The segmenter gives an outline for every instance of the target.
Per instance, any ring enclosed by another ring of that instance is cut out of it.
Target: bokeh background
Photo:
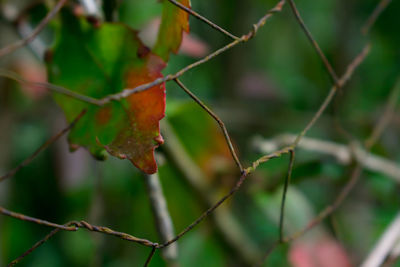
[[[289,8],[285,6],[283,11],[272,18],[251,41],[236,47],[184,75],[181,80],[222,118],[232,136],[242,162],[247,166],[267,152],[261,144],[279,135],[299,133],[317,110],[331,86],[331,81],[319,58],[301,30]],[[110,157],[107,161],[97,162],[83,149],[69,154],[65,136],[38,156],[31,164],[0,185],[0,205],[17,212],[59,223],[75,220],[83,220],[154,241],[159,240],[142,173],[128,162]],[[339,75],[370,39],[373,46],[369,55],[308,135],[313,138],[347,145],[352,141],[364,142],[383,113],[386,103],[400,73],[400,1],[393,1],[381,15],[367,37],[360,30],[379,1],[375,0],[304,0],[296,2],[304,20]],[[183,229],[233,186],[239,175],[218,125],[175,84],[167,83],[167,112],[161,129],[166,143],[157,150],[159,175],[176,232]],[[278,219],[282,187],[288,166],[288,155],[260,166],[234,197],[179,241],[178,266],[249,266],[258,260],[278,236]],[[399,211],[400,203],[400,178],[366,170],[354,190],[340,209],[309,233],[294,242],[277,247],[265,261],[264,266],[357,266],[363,261]],[[34,150],[66,125],[62,112],[46,90],[18,84],[3,77],[0,81],[0,174],[4,173],[32,154]],[[298,148],[287,205],[285,233],[289,234],[302,227],[327,205],[331,204],[349,177],[354,164],[344,164],[332,156]],[[61,232],[21,262],[19,266],[104,266],[111,267],[142,266],[151,249],[112,237],[81,230],[77,232]],[[191,0],[194,10],[239,36],[249,31],[251,27],[277,1],[263,0],[225,0],[209,1]],[[0,43],[2,47],[28,34],[47,12],[53,1],[1,0],[0,5]],[[140,31],[142,39],[150,46],[153,42],[162,6],[155,0],[104,1],[106,18],[121,21]],[[191,34],[185,37],[180,54],[172,56],[165,74],[174,72],[228,43],[229,39],[198,20],[190,18]],[[0,220],[0,266],[5,266],[49,232],[49,228],[2,216]],[[43,55],[53,40],[52,23],[32,44],[0,60],[0,68],[12,70],[31,81],[47,81]],[[400,165],[400,114],[397,106],[393,118],[372,150],[373,154],[386,158],[396,165]],[[150,266],[172,266],[157,252]],[[392,261],[390,266],[400,266],[400,262]]]

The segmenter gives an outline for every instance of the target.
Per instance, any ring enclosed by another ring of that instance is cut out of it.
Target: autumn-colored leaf
[[[65,10],[62,14],[62,22],[56,43],[53,49],[52,56],[48,63],[48,69],[50,82],[95,98],[101,98],[107,95],[119,92],[125,88],[132,88],[151,81],[162,76],[161,71],[165,66],[163,60],[149,51],[138,38],[136,32],[122,24],[105,23],[96,28],[82,19],[75,18]],[[142,92],[134,94],[123,100],[110,103],[101,108],[75,99],[60,95],[55,96],[56,101],[63,109],[69,122],[83,109],[87,109],[87,113],[75,126],[69,134],[69,141],[72,148],[82,146],[88,148],[90,152],[98,158],[104,158],[107,150],[110,154],[122,158],[128,158],[133,164],[146,173],[154,173],[158,170],[154,157],[154,149],[164,141],[159,132],[159,122],[165,115],[165,84],[160,84]]]
[[[163,8],[161,24],[159,29],[158,38],[155,45],[153,49],[154,53],[158,55],[166,61],[168,61],[170,52],[177,53],[181,44],[182,40],[183,31],[189,32],[189,14],[185,11],[166,0],[163,0]],[[190,8],[190,0],[176,0],[185,6]]]

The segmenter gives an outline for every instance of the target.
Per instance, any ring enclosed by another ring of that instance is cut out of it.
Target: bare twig
[[[341,204],[355,186],[362,172],[362,166],[358,163],[356,167],[355,167],[349,180],[345,186],[340,192],[333,203],[333,204],[327,207],[314,219],[303,229],[291,236],[285,239],[285,242],[288,242],[297,238],[305,233],[321,222],[324,219],[335,211]],[[376,132],[376,128],[380,128],[382,124],[379,120],[375,128],[372,132],[372,133]],[[367,152],[375,144],[371,142],[366,148]],[[374,142],[378,141],[379,136],[375,136]],[[385,120],[385,118],[381,116],[381,120]],[[389,102],[392,100],[389,96]],[[383,129],[379,132],[383,133]]]
[[[299,134],[294,143],[294,147],[298,144],[303,136],[304,136],[320,117],[329,105],[336,94],[338,88],[335,84],[329,92],[323,103],[310,121],[306,126],[303,131]],[[363,62],[365,58],[368,54],[370,50],[370,44],[365,45],[360,54],[358,54],[352,62],[348,66],[344,74],[338,82],[340,85],[340,87],[343,87],[351,77],[356,68]]]
[[[243,168],[232,143],[232,141],[229,135],[225,125],[223,121],[209,108],[195,95],[178,79],[175,79],[175,81],[189,96],[207,112],[219,125],[224,135],[226,142],[227,143],[231,154],[235,162],[239,168],[241,173],[242,171],[243,173]]]
[[[203,58],[183,68],[174,74],[169,74],[164,77],[156,79],[154,81],[137,86],[137,87],[125,89],[118,93],[109,95],[101,99],[97,99],[74,92],[63,87],[47,83],[37,83],[26,81],[14,73],[4,70],[0,70],[0,76],[6,77],[17,81],[21,83],[25,83],[29,85],[36,86],[49,89],[55,92],[66,95],[93,105],[103,106],[112,101],[118,101],[131,95],[137,93],[147,90],[152,87],[178,78],[188,71],[211,60],[217,56],[241,43],[246,42],[250,39],[255,36],[259,28],[265,25],[266,21],[274,14],[281,11],[285,0],[281,0],[275,7],[268,11],[266,15],[261,18],[257,23],[253,25],[253,29],[248,33]]]
[[[36,243],[32,247],[22,254],[17,258],[7,265],[7,267],[11,267],[17,264],[23,259],[30,254],[35,250],[46,242],[57,233],[62,229],[59,228],[57,228],[53,230],[47,235],[42,239]]]
[[[34,83],[28,82],[11,72],[5,71],[0,71],[0,75],[24,83],[31,85],[42,87],[55,91],[92,104],[102,106],[113,100],[119,100],[130,95],[150,88],[161,83],[175,79],[179,77],[189,70],[206,62],[240,43],[245,42],[254,37],[260,27],[264,25],[269,18],[275,13],[281,11],[283,5],[285,1],[282,0],[254,25],[252,30],[247,34],[204,58],[184,68],[173,75],[168,75],[161,79],[157,79],[153,82],[142,85],[132,89],[126,89],[119,93],[114,95],[109,95],[102,99],[98,100],[85,96],[79,94],[62,87],[44,83]],[[20,214],[11,213],[6,210],[2,209],[2,214],[11,216],[15,218],[40,224],[51,226],[57,229],[75,231],[79,228],[84,228],[90,231],[98,232],[118,237],[122,239],[153,247],[153,250],[145,264],[148,265],[154,253],[155,249],[164,248],[172,244],[202,221],[217,208],[236,192],[237,192],[249,173],[243,170],[242,175],[236,184],[227,195],[222,198],[205,212],[196,220],[174,238],[160,245],[144,239],[137,238],[128,234],[115,231],[105,227],[91,225],[83,221],[79,222],[75,221],[63,225],[59,225]],[[41,245],[57,232],[54,231],[33,246],[26,255]]]
[[[67,1],[68,0],[61,0],[57,2],[57,3],[54,7],[45,17],[32,32],[30,35],[25,38],[7,46],[1,49],[0,50],[0,58],[6,55],[11,53],[20,48],[23,47],[35,39],[36,37],[44,28],[49,22],[59,11],[64,5]]]
[[[205,63],[226,51],[232,48],[241,43],[247,42],[250,39],[255,36],[259,28],[265,25],[266,21],[270,18],[276,13],[281,11],[284,4],[286,0],[281,0],[277,5],[266,13],[257,23],[253,25],[253,29],[248,33],[244,35],[240,38],[232,42],[201,59],[183,68],[174,74],[170,74],[162,78],[159,78],[149,83],[143,84],[134,88],[130,88],[126,89],[119,93],[107,96],[99,100],[101,103],[103,105],[113,100],[119,100],[127,97],[132,94],[140,92],[148,89],[161,83],[173,80],[181,76],[188,71],[196,67]]]
[[[369,32],[369,30],[375,22],[379,16],[389,4],[390,4],[391,0],[381,0],[372,13],[362,28],[361,32],[365,35]]]
[[[226,30],[199,14],[197,12],[174,0],[167,0],[170,2],[183,10],[187,12],[196,18],[202,21],[207,24],[213,28],[217,30],[234,40],[236,40],[240,38],[232,34]]]
[[[311,119],[310,121],[302,131],[296,138],[292,145],[285,147],[270,154],[266,156],[264,156],[252,163],[252,166],[246,169],[247,173],[248,172],[254,171],[260,164],[265,162],[272,158],[276,158],[282,156],[280,155],[289,153],[292,149],[296,148],[301,140],[307,133],[320,117],[326,109],[331,102],[337,91],[336,85],[334,85],[329,92],[327,96],[316,113]],[[350,78],[355,70],[361,63],[367,55],[370,49],[370,45],[368,43],[363,49],[359,55],[357,55],[355,59],[350,63],[345,73],[342,77],[339,82],[343,87]]]
[[[282,242],[284,235],[284,219],[285,203],[287,192],[291,179],[292,172],[294,164],[295,152],[294,150],[290,150],[290,156],[288,172],[285,181],[282,196],[281,206],[279,224],[279,238],[281,242]]]
[[[336,75],[327,60],[324,60],[325,57],[315,40],[313,39],[311,34],[306,27],[299,14],[293,0],[289,0],[292,9],[299,23],[323,60],[335,83],[329,92],[323,103],[310,121],[303,130],[296,138],[293,144],[285,150],[293,149],[298,145],[301,140],[320,117],[334,98],[338,88],[343,87],[351,77],[354,71],[363,61],[369,52],[370,50],[370,44],[365,45],[361,52],[348,66],[344,74],[339,81],[337,80]],[[351,191],[357,182],[362,172],[362,168],[359,164],[353,171],[350,179],[333,203],[325,209],[305,227],[293,235],[282,239],[282,238],[272,244],[262,259],[261,264],[262,264],[273,250],[279,243],[286,243],[296,239],[306,233],[332,213],[338,208]]]
[[[179,170],[188,183],[199,195],[205,205],[212,206],[218,200],[218,196],[211,186],[206,182],[207,180],[206,176],[198,166],[191,158],[172,128],[166,120],[163,120],[161,124],[161,131],[165,139],[169,141],[163,144],[168,156]],[[259,248],[243,229],[239,223],[228,208],[220,207],[213,214],[214,222],[217,228],[228,244],[243,261],[250,265],[254,264],[254,260],[260,258],[262,252]]]
[[[170,245],[178,240],[201,222],[207,217],[216,209],[232,196],[239,190],[243,183],[251,172],[255,170],[255,168],[251,167],[247,168],[249,169],[244,170],[238,181],[236,183],[232,189],[211,207],[208,209],[197,219],[182,231],[174,238],[165,243],[160,245],[159,248],[162,248]],[[276,153],[274,153],[266,156],[263,158],[263,162],[267,162],[271,159],[279,157],[281,154],[278,157]]]
[[[349,180],[342,189],[332,204],[328,206],[323,210],[303,228],[294,234],[283,239],[282,242],[276,241],[279,243],[287,243],[297,239],[302,236],[309,231],[319,224],[327,217],[337,210],[350,193],[357,183],[362,173],[363,168],[361,164],[358,162],[356,166],[353,170]],[[375,128],[372,132],[373,133],[378,131],[375,129],[382,127],[381,125],[387,126],[387,123],[384,124],[379,120]],[[273,249],[269,248],[267,252],[263,257],[262,262],[269,256]],[[375,144],[371,142],[365,149],[369,152],[370,148]],[[378,140],[379,136],[375,136],[374,141],[375,142]],[[392,101],[392,97],[389,97],[388,102]],[[272,247],[278,246],[275,242]],[[385,120],[385,118],[381,116],[381,120]],[[384,129],[383,129],[378,132],[382,133]],[[395,87],[394,90],[398,90]]]
[[[134,242],[150,247],[154,246],[158,246],[157,243],[154,243],[145,239],[135,237],[131,235],[121,232],[115,231],[109,228],[100,226],[92,225],[84,221],[72,221],[67,223],[63,225],[58,224],[39,219],[10,211],[0,206],[0,213],[7,216],[24,221],[32,222],[37,224],[55,228],[62,230],[69,231],[76,231],[80,228],[88,230],[93,232],[97,232],[110,235],[115,236],[121,239],[129,241]]]
[[[386,107],[384,113],[381,117],[381,119],[374,129],[374,130],[371,134],[371,136],[367,139],[365,143],[366,147],[371,147],[373,143],[374,144],[375,144],[378,138],[382,135],[383,131],[390,122],[392,119],[395,112],[395,108],[399,98],[400,92],[400,77],[399,77],[396,83],[392,92],[389,96]]]
[[[246,169],[246,172],[250,173],[256,170],[256,169],[259,165],[268,161],[274,158],[278,158],[285,154],[291,153],[289,152],[294,149],[293,148],[292,146],[288,146],[281,149],[271,153],[267,155],[265,155],[253,162],[251,166]]]
[[[56,228],[63,230],[70,231],[75,231],[77,230],[76,227],[72,226],[68,226],[57,224],[43,220],[28,216],[18,213],[10,211],[2,207],[0,207],[0,213],[7,216],[24,221],[32,222],[37,224],[46,226]]]
[[[156,225],[160,238],[161,242],[166,242],[175,236],[173,222],[168,210],[167,203],[165,197],[163,193],[162,188],[158,174],[157,173],[152,175],[148,175],[144,176],[150,202],[156,223]],[[169,262],[173,262],[177,260],[178,254],[178,249],[177,244],[172,244],[172,245],[162,250],[162,253],[165,259]]]
[[[322,60],[334,84],[338,87],[340,87],[340,84],[337,76],[331,65],[325,55],[322,51],[318,44],[315,40],[305,24],[294,2],[294,0],[289,0],[289,4],[299,24],[309,40]]]
[[[76,231],[80,228],[85,229],[89,231],[96,232],[117,237],[121,239],[140,244],[144,246],[156,248],[160,247],[158,243],[154,243],[148,240],[136,237],[126,233],[115,231],[111,229],[106,227],[93,225],[88,223],[84,221],[72,221],[62,225],[43,220],[28,216],[18,213],[10,211],[0,206],[0,214],[2,214],[16,219],[50,227],[56,228],[43,239],[38,242],[10,264],[12,266],[20,262],[24,258],[47,241],[59,231],[56,230],[72,231]]]
[[[200,223],[207,217],[217,208],[238,191],[242,184],[246,179],[247,178],[247,174],[248,173],[244,172],[239,179],[235,185],[230,191],[229,193],[224,196],[216,203],[211,207],[208,209],[197,219],[182,231],[175,237],[167,242],[164,243],[159,246],[159,248],[163,248],[168,246],[175,242]]]
[[[235,36],[230,36],[234,41],[210,54],[206,57],[189,65],[177,72],[131,89],[125,89],[119,93],[107,96],[101,99],[94,99],[74,92],[62,87],[44,83],[30,83],[10,72],[0,70],[0,75],[31,85],[43,87],[95,105],[102,106],[112,101],[117,101],[132,94],[146,90],[161,83],[174,80],[204,109],[216,120],[222,129],[232,154],[242,173],[235,185],[228,193],[208,209],[197,219],[176,236],[161,244],[155,243],[148,240],[135,237],[125,233],[117,232],[105,227],[91,225],[84,221],[73,221],[63,225],[56,224],[9,211],[0,207],[0,213],[18,219],[56,228],[42,240],[36,243],[33,247],[18,258],[17,262],[23,258],[45,242],[60,230],[75,231],[82,228],[92,231],[115,236],[122,239],[138,243],[145,246],[152,247],[151,253],[146,261],[145,266],[149,264],[156,250],[168,247],[200,223],[228,199],[237,192],[250,173],[254,171],[260,164],[288,153],[290,153],[290,160],[281,207],[280,230],[280,238],[274,244],[270,251],[280,243],[288,242],[299,237],[319,223],[337,209],[348,195],[361,175],[362,168],[359,164],[354,170],[349,181],[332,204],[325,209],[304,228],[295,234],[285,238],[283,237],[284,211],[286,192],[289,184],[294,162],[294,150],[301,140],[320,117],[335,96],[337,89],[343,86],[350,78],[353,72],[364,59],[370,49],[368,44],[348,67],[340,81],[329,62],[305,25],[297,9],[293,0],[289,0],[292,9],[299,23],[321,58],[335,84],[318,110],[304,129],[297,137],[293,144],[263,157],[254,162],[251,167],[244,170],[234,150],[225,126],[221,120],[177,79],[188,71],[210,60],[240,43],[246,42],[255,36],[257,32],[273,14],[282,10],[285,0],[281,0],[278,4],[256,23],[251,31],[239,38]],[[367,143],[367,148],[371,147],[383,130],[378,128],[376,136],[371,136],[372,141]],[[216,25],[210,22],[193,11],[185,10],[215,28]],[[174,0],[168,0],[172,3],[179,4]],[[386,121],[382,127],[387,126]],[[64,1],[59,1],[58,5]],[[47,22],[42,27],[46,26]]]
[[[13,176],[22,168],[26,166],[34,160],[40,153],[57,140],[71,129],[81,118],[86,112],[86,110],[83,110],[68,126],[60,131],[60,132],[53,136],[49,139],[42,145],[29,157],[16,167],[4,175],[0,177],[0,182],[4,181],[4,180]]]
[[[14,73],[6,70],[0,70],[0,76],[6,77],[32,86],[36,86],[48,89],[58,93],[63,94],[94,105],[103,106],[112,101],[118,101],[131,95],[137,93],[147,90],[152,87],[175,79],[181,76],[188,71],[196,67],[205,63],[226,51],[241,43],[246,42],[253,37],[254,37],[260,27],[264,26],[267,20],[274,14],[281,11],[285,0],[281,0],[275,7],[268,11],[266,15],[261,18],[257,23],[253,25],[253,29],[248,33],[203,58],[183,68],[174,74],[169,74],[164,77],[156,79],[154,81],[137,86],[137,87],[125,89],[118,93],[109,95],[99,99],[95,99],[91,97],[80,94],[63,87],[47,83],[38,83],[26,81]]]
[[[156,251],[156,246],[153,246],[151,251],[147,259],[146,260],[145,265],[144,263],[144,267],[150,266],[149,265]]]
[[[345,186],[340,192],[333,203],[327,207],[322,211],[312,220],[307,224],[307,226],[290,236],[283,239],[284,243],[290,242],[300,237],[320,223],[327,217],[335,211],[342,203],[354,187],[358,180],[362,172],[362,168],[359,164],[353,171],[351,175],[349,180]]]
[[[100,106],[104,105],[108,103],[104,103],[101,101],[91,97],[77,93],[77,92],[70,90],[64,87],[48,83],[40,82],[36,82],[28,81],[23,78],[16,73],[8,70],[2,69],[0,69],[0,76],[6,78],[11,79],[22,84],[24,84],[31,87],[43,88],[52,91],[56,93],[62,94],[73,98],[87,103],[95,105]]]

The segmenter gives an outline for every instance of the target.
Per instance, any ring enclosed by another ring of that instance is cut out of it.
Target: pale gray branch
[[[174,228],[172,220],[168,210],[167,203],[163,193],[158,173],[151,175],[146,175],[145,180],[146,185],[150,201],[156,224],[157,230],[160,236],[161,242],[163,243],[175,237]],[[169,246],[164,248],[161,250],[164,258],[170,263],[177,261],[178,253],[178,248],[177,243],[174,243]]]
[[[84,9],[85,13],[89,16],[93,16],[98,18],[102,18],[103,17],[103,13],[101,9],[102,3],[102,1],[100,0],[81,0],[79,1]]]
[[[297,147],[303,149],[331,156],[335,158],[340,164],[347,165],[351,163],[353,159],[360,163],[365,169],[383,174],[400,183],[400,168],[399,164],[382,157],[375,155],[364,150],[361,146],[356,144],[346,145],[336,143],[307,137],[303,137]],[[275,151],[281,147],[292,144],[296,138],[296,135],[290,134],[283,134],[271,139],[263,139],[260,137],[256,137],[253,141],[253,146],[259,151],[264,154],[267,154]]]
[[[367,258],[360,267],[378,267],[382,265],[387,257],[393,250],[396,246],[400,244],[400,213],[399,213],[385,231]]]

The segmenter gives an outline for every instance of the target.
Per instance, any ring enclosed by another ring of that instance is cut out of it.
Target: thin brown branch
[[[400,77],[399,77],[391,93],[388,98],[385,110],[381,117],[379,121],[376,125],[370,137],[366,140],[365,145],[367,147],[372,147],[372,145],[376,143],[377,139],[381,136],[384,130],[393,118],[394,114],[395,114],[395,110],[400,94]]]
[[[0,206],[0,213],[7,216],[24,221],[30,222],[54,228],[46,237],[36,243],[19,257],[15,260],[10,263],[9,266],[13,266],[18,263],[24,258],[31,253],[36,249],[42,245],[57,233],[61,230],[70,231],[76,231],[80,228],[85,229],[89,231],[96,232],[117,237],[121,239],[140,244],[154,249],[159,248],[159,244],[150,241],[145,239],[135,237],[129,234],[115,231],[109,228],[101,226],[92,225],[84,221],[72,221],[62,225],[50,222],[10,211]]]
[[[46,226],[56,228],[67,231],[77,231],[76,227],[72,226],[67,226],[54,223],[44,220],[38,219],[33,217],[27,216],[23,214],[10,211],[2,207],[0,207],[0,213],[6,216],[8,216],[19,220],[36,223],[37,224]]]
[[[20,263],[20,261],[30,254],[35,250],[46,242],[52,237],[56,234],[62,229],[59,228],[57,228],[53,230],[47,235],[42,239],[36,243],[30,248],[22,254],[17,258],[7,265],[7,267],[11,267],[16,265],[16,264]]]
[[[30,35],[25,38],[7,46],[1,49],[0,50],[0,58],[15,51],[16,50],[28,44],[36,38],[37,36],[45,27],[50,21],[60,10],[68,0],[61,0],[57,2],[57,3],[54,7],[43,19],[38,25],[32,32]]]
[[[99,100],[102,106],[103,105],[113,100],[119,100],[127,97],[131,95],[148,89],[152,87],[160,84],[164,82],[170,81],[178,78],[188,71],[211,60],[226,51],[232,48],[241,43],[246,42],[253,37],[254,37],[259,28],[265,25],[266,21],[270,18],[276,13],[281,11],[284,4],[286,0],[281,0],[277,5],[266,13],[257,23],[253,25],[253,29],[248,33],[230,43],[223,47],[217,50],[205,57],[183,68],[174,74],[170,74],[162,78],[159,78],[149,83],[143,84],[134,88],[125,89],[119,93],[107,96]]]
[[[332,204],[328,206],[322,211],[312,220],[307,224],[308,225],[294,234],[288,237],[284,238],[283,242],[285,243],[290,242],[298,238],[306,233],[319,224],[327,217],[338,209],[338,208],[347,197],[358,181],[360,176],[362,172],[362,168],[359,164],[353,171],[351,175],[349,180],[345,186],[341,191]]]
[[[207,217],[216,209],[232,196],[239,190],[243,183],[251,172],[255,170],[256,167],[250,167],[243,171],[243,172],[239,179],[231,190],[211,207],[205,211],[202,215],[187,227],[183,230],[174,238],[158,246],[158,248],[163,248],[175,242],[196,226],[201,222]],[[274,158],[278,157],[284,153],[284,151],[279,151],[281,152],[276,152],[268,156],[265,156],[262,160],[262,162],[266,162]],[[288,151],[285,153],[289,153],[289,149]],[[255,166],[255,164],[252,165]]]
[[[281,0],[275,7],[270,10],[255,24],[250,32],[237,39],[223,47],[217,50],[205,57],[183,68],[174,74],[169,74],[164,77],[156,79],[151,82],[143,84],[133,88],[127,88],[118,93],[109,95],[101,99],[97,99],[77,93],[66,88],[48,83],[39,83],[27,81],[12,72],[5,70],[0,70],[0,76],[12,79],[18,82],[51,90],[57,93],[63,94],[88,103],[99,106],[103,106],[113,101],[118,101],[131,95],[137,93],[147,90],[152,87],[178,78],[190,70],[209,61],[217,56],[241,43],[247,42],[250,39],[255,36],[259,28],[265,25],[266,21],[276,13],[281,11],[286,0]]]
[[[137,243],[146,246],[150,247],[154,247],[154,246],[158,247],[158,244],[142,238],[138,238],[129,234],[112,230],[112,229],[105,227],[92,225],[84,221],[73,221],[67,224],[68,225],[75,226],[79,228],[85,229],[90,231],[95,232],[101,233],[114,236],[124,240]]]
[[[145,265],[144,263],[144,267],[150,266],[149,265],[156,251],[156,248],[158,247],[154,246],[153,247],[147,259],[146,260]]]
[[[328,206],[323,210],[312,220],[303,228],[294,234],[283,239],[280,243],[286,243],[291,242],[299,238],[319,224],[326,218],[336,211],[340,207],[343,202],[348,196],[357,183],[362,173],[363,168],[361,164],[359,162],[353,170],[349,180],[346,184],[342,189],[332,204]],[[348,68],[353,69],[362,62],[367,52],[363,52],[364,56],[358,56]],[[263,258],[263,263],[267,257],[268,257],[272,250],[270,247],[267,252]],[[351,74],[347,75],[345,74],[342,79],[350,79]],[[369,143],[369,147],[366,147],[367,152],[372,147],[374,143]],[[381,122],[377,122],[376,128],[380,127]],[[374,142],[376,142],[379,136],[375,136]],[[389,97],[389,102],[393,99]],[[273,247],[277,246],[274,242]],[[377,130],[373,130],[372,133],[373,133]],[[353,67],[350,66],[353,65]],[[384,120],[384,118],[381,119]]]
[[[152,251],[158,248],[158,243],[154,243],[145,239],[138,238],[133,236],[126,233],[118,232],[106,227],[92,225],[84,221],[72,221],[63,225],[56,224],[24,215],[12,212],[0,207],[0,213],[17,219],[51,227],[56,228],[52,231],[44,238],[36,243],[19,257],[11,262],[8,266],[14,266],[31,253],[36,249],[42,245],[57,233],[61,230],[72,231],[76,231],[80,228],[95,232],[104,233],[102,234],[111,235],[117,237],[121,239],[136,243],[153,248]],[[151,260],[150,256],[147,260]],[[151,253],[154,254],[154,252]]]
[[[272,245],[273,248],[268,249],[262,260],[263,263],[277,245],[277,243],[287,243],[292,241],[298,238],[303,235],[324,220],[328,216],[334,212],[341,204],[355,186],[362,172],[362,168],[360,164],[354,169],[349,181],[341,191],[338,196],[333,203],[333,204],[327,207],[305,227],[294,234],[288,237],[279,240]],[[332,100],[336,93],[337,89],[335,84],[331,89],[328,95],[316,113],[311,120],[304,129],[297,137],[291,148],[294,149],[298,145],[302,138],[315,123],[319,118]],[[349,64],[345,73],[339,81],[340,86],[343,86],[351,77],[354,71],[363,61],[368,53],[370,49],[370,45],[368,43],[363,49],[361,53]]]
[[[254,37],[257,33],[259,29],[260,28],[264,26],[268,19],[276,13],[282,12],[281,11],[283,7],[286,2],[286,0],[280,0],[275,7],[271,9],[261,18],[259,20],[256,24],[253,24],[253,29],[246,35],[241,37],[245,39],[245,41],[246,41]]]
[[[175,80],[189,96],[211,115],[221,127],[233,157],[242,172],[242,174],[232,189],[223,197],[207,210],[197,219],[177,235],[177,236],[162,244],[154,243],[148,240],[135,237],[125,233],[115,231],[109,228],[91,225],[84,221],[73,221],[63,225],[56,224],[17,213],[12,212],[0,207],[0,213],[14,218],[39,224],[55,228],[52,232],[17,259],[17,263],[23,258],[56,234],[59,230],[76,231],[81,228],[91,231],[115,236],[122,239],[138,243],[153,248],[144,266],[148,266],[154,254],[156,249],[164,248],[175,242],[200,223],[212,213],[216,209],[237,192],[249,174],[255,170],[260,164],[281,156],[290,152],[290,162],[284,190],[282,197],[280,225],[280,240],[274,243],[273,248],[280,243],[288,242],[295,239],[311,229],[338,208],[354,187],[362,172],[362,167],[358,166],[354,169],[353,173],[349,181],[332,204],[323,211],[303,229],[294,235],[289,237],[283,238],[283,228],[284,210],[286,194],[290,182],[294,161],[294,150],[303,136],[304,136],[320,117],[332,100],[335,95],[338,88],[343,86],[350,78],[352,74],[368,53],[369,49],[368,44],[363,50],[348,67],[345,73],[339,81],[333,69],[317,43],[305,25],[297,9],[293,0],[289,0],[292,9],[299,23],[321,58],[331,77],[335,84],[314,116],[304,129],[297,137],[295,141],[292,145],[265,156],[254,162],[251,167],[244,170],[235,152],[224,123],[202,102],[181,83],[178,78],[188,71],[210,60],[240,43],[246,42],[255,36],[259,28],[263,26],[266,22],[273,14],[282,10],[285,0],[282,0],[255,24],[250,32],[237,39],[234,35],[230,36],[234,41],[210,54],[204,58],[189,65],[177,72],[131,89],[125,89],[121,92],[113,95],[109,95],[101,99],[95,99],[82,95],[76,93],[65,88],[45,83],[34,83],[28,82],[10,72],[0,70],[0,76],[4,76],[29,85],[44,87],[53,91],[64,94],[91,104],[102,106],[112,101],[124,98],[132,94],[146,90],[154,86],[168,81]],[[209,24],[216,25],[202,17],[193,11],[189,9],[186,11]],[[172,3],[178,3],[173,0],[168,0]],[[66,1],[59,1],[57,5]],[[49,22],[47,21],[42,28]],[[44,20],[50,15],[50,12]]]
[[[362,28],[361,32],[365,35],[368,34],[369,31],[372,26],[375,22],[379,16],[386,8],[391,2],[391,0],[381,0],[376,7],[372,13],[369,17],[366,22]]]
[[[352,173],[351,177],[345,186],[340,192],[333,204],[327,207],[315,218],[304,228],[299,231],[293,235],[284,239],[284,242],[289,242],[294,240],[301,236],[310,230],[321,222],[338,208],[346,198],[354,187],[358,181],[361,175],[363,168],[359,162],[354,169]],[[368,147],[366,147],[367,151],[372,147],[377,140],[378,140],[379,136],[375,136],[373,142],[369,142]],[[377,122],[375,129],[382,127],[382,122]],[[389,97],[388,102],[394,101]],[[372,133],[374,134],[377,131],[373,129]],[[385,120],[384,115],[380,119]],[[383,132],[383,128],[380,132],[381,133]],[[371,140],[370,138],[367,140]],[[384,125],[387,126],[387,124]]]
[[[305,136],[309,130],[316,122],[320,117],[329,105],[336,94],[338,89],[335,84],[330,90],[327,96],[318,110],[310,121],[306,126],[303,131],[299,134],[294,143],[294,146],[297,146],[303,136]],[[342,88],[346,83],[347,83],[358,66],[363,62],[365,58],[368,54],[370,50],[370,44],[365,45],[360,54],[358,54],[354,60],[349,64],[344,74],[338,82]]]
[[[212,206],[219,198],[217,193],[207,181],[206,176],[196,163],[191,158],[172,128],[166,120],[161,121],[161,132],[165,139],[168,140],[163,146],[166,152],[168,158],[181,173],[188,183],[199,195],[205,206]],[[248,235],[237,220],[228,207],[219,207],[212,215],[217,229],[223,238],[241,260],[249,266],[253,264],[255,259],[259,259],[263,253],[260,249]]]
[[[294,150],[290,150],[290,156],[288,172],[285,181],[282,196],[279,224],[279,238],[280,242],[282,242],[284,235],[284,217],[285,207],[285,203],[287,192],[291,179],[294,163],[295,156],[295,152]]]
[[[229,198],[237,192],[245,180],[246,180],[248,173],[244,172],[239,179],[235,185],[230,191],[230,192],[221,198],[218,202],[208,209],[197,219],[182,231],[174,238],[160,245],[159,248],[163,248],[175,242],[200,223]]]
[[[72,128],[75,126],[75,125],[82,117],[86,112],[86,110],[83,110],[68,126],[49,139],[36,150],[31,156],[26,159],[16,167],[4,175],[0,177],[0,182],[1,182],[13,176],[21,169],[26,166],[30,163],[44,150],[66,133]]]
[[[295,16],[299,24],[309,40],[320,57],[332,80],[335,85],[339,87],[340,85],[338,78],[332,66],[328,60],[320,47],[305,24],[294,2],[294,0],[289,0],[289,4],[293,13]]]
[[[116,231],[111,229],[107,227],[93,225],[88,223],[84,221],[72,221],[62,225],[39,219],[33,217],[27,216],[23,214],[10,211],[0,206],[0,213],[7,216],[20,220],[34,223],[40,225],[46,226],[62,230],[69,231],[76,231],[80,228],[85,229],[89,231],[101,233],[114,236],[124,240],[137,243],[145,246],[152,247],[159,247],[158,243],[155,243],[148,240],[136,237],[126,233]]]
[[[303,228],[298,231],[292,235],[284,238],[280,240],[276,240],[268,249],[260,262],[260,266],[278,245],[291,242],[299,238],[319,224],[327,217],[333,213],[341,204],[351,191],[356,184],[361,174],[362,170],[361,166],[357,166],[353,171],[350,179],[333,203],[327,207],[322,211]]]
[[[272,159],[281,157],[283,154],[287,154],[290,153],[291,150],[293,150],[293,146],[288,146],[281,149],[264,156],[263,156],[252,163],[252,166],[248,167],[246,170],[247,173],[251,173],[255,171],[259,165],[268,161]]]
[[[229,148],[231,154],[235,162],[239,168],[241,173],[242,173],[244,169],[243,168],[232,143],[232,141],[225,125],[223,121],[209,108],[195,95],[178,79],[173,80],[203,109],[218,123],[222,131]]]
[[[23,78],[16,73],[8,70],[2,69],[0,69],[0,76],[3,77],[13,80],[21,84],[22,84],[26,85],[30,87],[43,88],[52,91],[56,93],[62,94],[73,98],[87,103],[95,105],[100,106],[107,104],[97,99],[84,95],[78,93],[61,86],[55,85],[50,83],[40,82],[36,82],[28,81]]]
[[[171,3],[185,11],[191,15],[207,24],[213,28],[217,30],[234,40],[235,40],[239,39],[240,38],[232,34],[226,30],[214,23],[209,20],[190,8],[187,7],[179,2],[178,2],[174,0],[167,0]]]

